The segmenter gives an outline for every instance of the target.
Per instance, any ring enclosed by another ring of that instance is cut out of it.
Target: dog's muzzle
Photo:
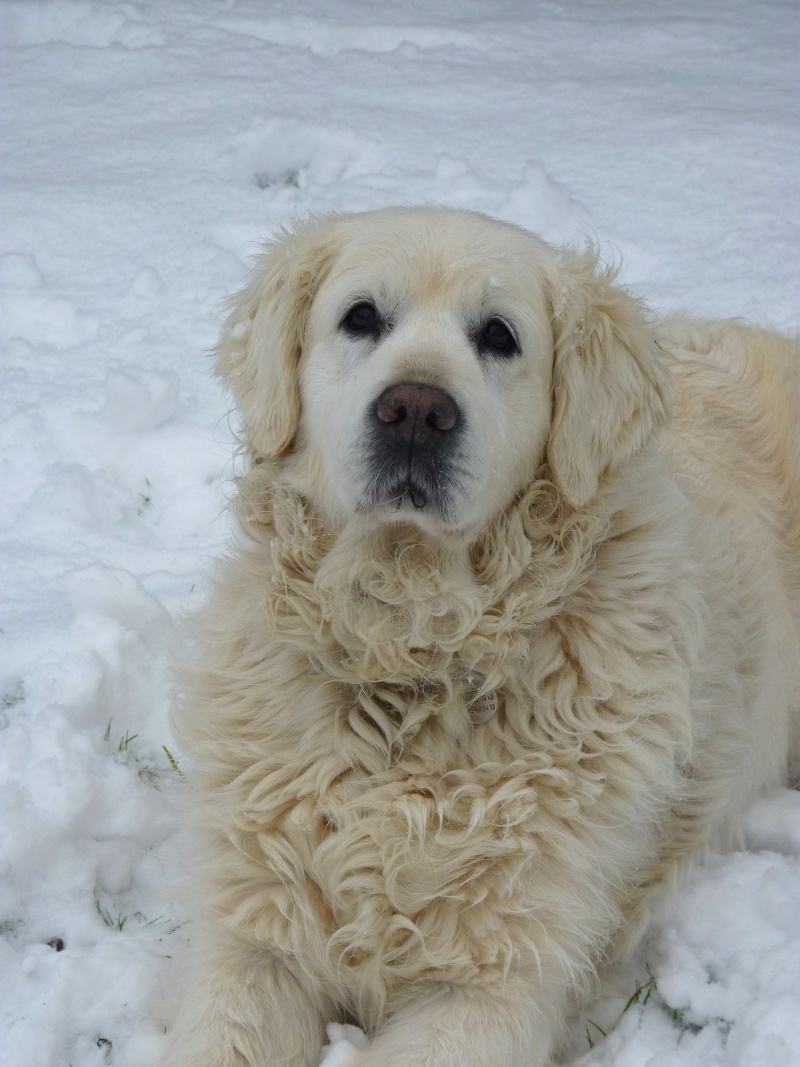
[[[442,389],[423,382],[400,382],[386,388],[367,412],[367,490],[361,511],[368,511],[381,504],[392,502],[399,510],[407,500],[416,510],[432,509],[446,522],[452,519],[453,501],[462,474],[461,449],[465,419],[454,398]]]

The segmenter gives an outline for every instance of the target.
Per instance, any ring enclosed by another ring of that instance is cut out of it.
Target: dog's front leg
[[[544,1067],[549,1064],[555,1031],[554,1021],[565,1014],[564,994],[555,988],[549,998],[537,995],[535,986],[515,975],[499,978],[497,984],[489,987],[433,986],[392,1016],[368,1047],[351,1053],[346,1067]]]
[[[326,1005],[314,998],[278,959],[268,952],[254,947],[230,935],[216,931],[205,943],[172,1034],[164,1067],[316,1067],[324,1037],[324,1020],[327,1015]]]

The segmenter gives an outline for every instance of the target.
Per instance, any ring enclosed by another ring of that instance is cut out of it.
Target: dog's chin
[[[442,496],[431,491],[430,487],[411,480],[364,493],[356,508],[356,513],[367,526],[375,529],[389,527],[410,527],[433,539],[452,544],[462,542],[471,535],[469,526],[463,523],[451,495]]]

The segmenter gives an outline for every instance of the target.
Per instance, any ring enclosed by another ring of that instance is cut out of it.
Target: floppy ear
[[[555,482],[573,506],[583,507],[595,494],[604,471],[614,470],[630,458],[668,421],[670,381],[654,331],[648,323],[639,302],[612,284],[616,273],[614,269],[597,270],[597,256],[593,253],[561,259],[557,292],[553,294],[554,358],[552,393],[552,421],[546,456]]]
[[[300,411],[298,369],[308,315],[312,302],[338,251],[334,238],[334,217],[304,226],[275,240],[258,259],[252,281],[232,300],[232,308],[216,350],[216,374],[226,381],[239,408],[245,437],[253,449],[271,458],[290,450],[297,427]]]

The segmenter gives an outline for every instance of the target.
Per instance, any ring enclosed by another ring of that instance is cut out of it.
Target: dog
[[[191,982],[172,1034],[168,1067],[316,1067],[329,1020],[359,1024],[370,1040],[347,1054],[354,1067],[545,1067],[605,965],[641,937],[652,896],[704,850],[735,845],[744,809],[757,793],[783,782],[800,757],[800,344],[738,323],[658,319],[622,288],[592,250],[556,250],[522,229],[462,210],[398,208],[311,220],[271,243],[235,303],[218,346],[217,369],[239,407],[246,464],[234,505],[241,533],[197,622],[196,652],[184,671],[173,725],[187,757],[188,813],[197,834],[196,927]]]

